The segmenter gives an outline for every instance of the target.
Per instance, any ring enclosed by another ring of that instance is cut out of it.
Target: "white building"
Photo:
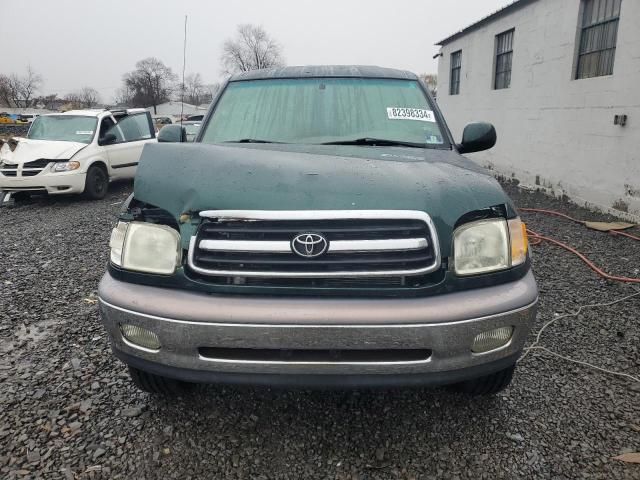
[[[440,42],[438,102],[458,142],[465,124],[472,121],[483,120],[494,124],[498,133],[498,144],[491,150],[470,156],[503,176],[516,178],[524,185],[536,186],[556,195],[566,195],[578,203],[596,207],[636,221],[640,220],[640,0],[519,0]]]

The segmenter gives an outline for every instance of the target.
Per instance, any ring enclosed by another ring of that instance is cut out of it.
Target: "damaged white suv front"
[[[59,194],[75,194],[84,193],[88,198],[99,199],[106,195],[109,182],[115,179],[134,177],[141,152],[144,144],[155,140],[155,134],[150,115],[145,109],[130,109],[119,111],[95,110],[78,110],[57,114],[44,115],[34,119],[26,138],[18,138],[4,144],[0,151],[0,201],[5,195],[17,192]]]

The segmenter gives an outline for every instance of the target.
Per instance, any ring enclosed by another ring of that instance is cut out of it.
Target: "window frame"
[[[119,145],[129,143],[146,141],[155,138],[155,129],[153,126],[149,112],[136,112],[115,117],[110,119],[116,123],[108,129],[105,134],[110,132],[114,129],[117,129],[122,140],[118,139],[118,135],[116,135],[117,140],[114,142],[106,144],[101,144],[101,146]],[[139,116],[146,116],[146,121],[145,126],[149,129],[150,135],[149,137],[142,137],[129,140],[120,127],[122,122],[127,119]]]
[[[494,54],[493,58],[494,62],[492,86],[493,90],[500,90],[509,89],[511,86],[511,80],[513,68],[513,54],[514,50],[515,28],[516,27],[509,29],[495,35],[494,40]],[[509,55],[509,67],[510,68],[498,71],[501,58],[505,58]],[[509,48],[504,50],[500,50],[502,37],[506,39],[509,34],[510,36],[510,41]],[[508,73],[508,83],[502,83],[498,85],[499,78],[506,78]]]
[[[572,74],[572,80],[580,80],[613,75],[614,71],[617,42],[622,4],[622,0],[581,0],[577,28],[574,59],[574,68]],[[589,40],[586,36],[590,30],[596,33],[590,38],[598,47],[588,49],[586,44]],[[614,29],[612,46],[607,44],[604,38],[611,34],[610,29]],[[587,68],[583,68],[583,62],[593,58]],[[594,8],[597,8],[596,20],[593,14]],[[587,15],[591,18],[588,22]]]
[[[460,95],[461,72],[462,54],[462,49],[458,50],[450,54],[450,67],[449,90],[449,95]],[[457,74],[456,80],[454,82],[454,73]],[[457,59],[457,64],[454,64],[454,59]]]

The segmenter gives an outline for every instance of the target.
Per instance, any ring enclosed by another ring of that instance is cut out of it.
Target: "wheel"
[[[512,366],[491,374],[451,385],[450,388],[456,391],[475,396],[484,395],[492,395],[497,393],[508,387],[512,380],[515,367],[513,364]]]
[[[175,395],[187,393],[193,390],[194,384],[192,384],[169,378],[157,375],[144,371],[138,369],[129,365],[128,367],[130,376],[132,381],[139,389],[149,393],[165,395]]]
[[[107,192],[109,180],[107,173],[103,167],[102,167],[96,165],[89,168],[86,176],[84,194],[91,199],[96,200],[104,198]]]
[[[24,191],[20,192],[13,192],[12,197],[16,202],[27,201],[31,199],[31,193],[27,191]]]

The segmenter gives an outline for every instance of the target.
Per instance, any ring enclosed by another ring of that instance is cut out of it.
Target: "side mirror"
[[[108,133],[99,139],[99,145],[103,146],[105,145],[109,145],[114,143],[117,141],[117,137],[112,133]]]
[[[479,122],[475,123],[471,123],[465,126],[461,143],[457,145],[458,150],[460,154],[482,151],[490,149],[496,144],[497,138],[496,130],[492,124],[483,122]]]
[[[158,142],[176,143],[187,142],[187,137],[185,128],[180,125],[174,124],[169,125],[165,125],[159,132],[157,138]]]

